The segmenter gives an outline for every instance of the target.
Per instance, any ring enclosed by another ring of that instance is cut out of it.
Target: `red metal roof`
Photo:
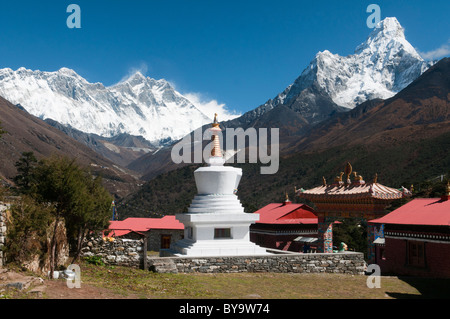
[[[444,200],[437,198],[417,198],[386,215],[377,219],[369,221],[370,223],[385,224],[395,224],[418,225],[450,226],[450,200]]]
[[[132,232],[131,230],[121,230],[113,229],[108,235],[109,237],[113,237],[126,235]]]
[[[317,224],[318,220],[312,208],[304,204],[295,204],[289,202],[288,204],[280,203],[273,203],[266,206],[253,213],[260,214],[260,219],[256,223],[273,224]]]
[[[122,221],[111,221],[108,230],[114,230],[115,236],[121,236],[130,232],[144,232],[148,231],[152,229],[165,229],[180,230],[184,229],[184,225],[175,218],[175,216],[169,215],[160,218],[128,218]]]

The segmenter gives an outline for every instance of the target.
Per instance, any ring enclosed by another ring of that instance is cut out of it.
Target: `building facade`
[[[384,226],[384,238],[380,238],[375,262],[379,265],[383,273],[391,273],[397,275],[401,275],[450,278],[450,188],[447,195],[440,198],[418,198],[413,200],[383,217],[369,222],[376,227]]]
[[[285,203],[272,203],[253,213],[259,215],[259,220],[250,226],[250,240],[256,244],[263,247],[288,251],[299,252],[310,252],[316,250],[317,234],[317,218],[312,208],[304,204],[297,204],[290,202],[287,197]]]
[[[343,172],[335,178],[334,183],[328,184],[324,177],[322,185],[308,190],[301,189],[296,192],[300,198],[310,200],[315,206],[315,211],[318,217],[318,237],[319,241],[318,246],[319,252],[329,253],[333,253],[333,224],[337,219],[344,218],[360,219],[363,222],[383,216],[387,214],[386,207],[394,200],[409,196],[410,192],[406,189],[399,190],[382,185],[377,180],[377,176],[370,182],[364,181],[362,176],[353,171],[351,164],[347,163]],[[374,243],[376,231],[372,225],[368,225],[367,235],[368,251],[368,259],[371,264],[374,260],[375,256],[375,245]]]
[[[146,238],[147,242],[147,250],[158,252],[162,249],[166,249],[170,247],[171,244],[183,238],[184,234],[184,226],[173,216],[168,215],[161,218],[128,218],[122,221],[111,221],[108,230],[107,236],[114,237],[119,237],[125,239],[137,239]]]

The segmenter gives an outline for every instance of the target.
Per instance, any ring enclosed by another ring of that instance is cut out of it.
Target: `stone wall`
[[[0,266],[1,268],[4,264],[4,257],[3,249],[6,242],[6,211],[8,207],[0,202]]]
[[[365,265],[363,253],[347,252],[343,253],[313,253],[309,254],[295,253],[281,253],[269,255],[247,256],[188,257],[147,257],[148,269],[157,272],[192,273],[196,272],[203,273],[222,273],[255,272],[302,273],[336,273],[358,275],[364,275]],[[142,239],[137,240],[116,238],[114,241],[104,240],[100,237],[90,237],[85,240],[82,250],[81,257],[99,256],[106,265],[125,266],[139,268],[143,267],[144,244]]]
[[[106,265],[126,266],[130,267],[139,268],[143,266],[143,248],[144,244],[142,239],[136,240],[115,238],[114,241],[104,240],[100,237],[90,237],[85,240],[81,253],[81,257],[99,256]]]
[[[170,257],[148,258],[148,264],[150,269],[157,272],[163,272],[167,269],[172,270],[169,272],[188,273],[196,272],[205,273],[223,273],[246,272],[267,272],[290,273],[335,273],[359,275],[364,275],[365,263],[363,253],[346,252],[344,253],[331,253],[321,254],[317,253],[309,254],[294,253],[290,254],[282,254],[259,256],[240,256],[218,257]]]

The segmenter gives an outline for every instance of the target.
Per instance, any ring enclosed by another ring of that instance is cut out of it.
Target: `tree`
[[[3,134],[7,133],[7,131],[3,130],[2,126],[1,125],[1,120],[0,122],[0,138],[1,138]]]
[[[56,228],[60,221],[64,220],[67,230],[67,235],[69,242],[76,242],[75,255],[74,260],[77,258],[81,250],[81,244],[87,232],[104,230],[108,225],[112,196],[103,188],[101,177],[93,177],[87,168],[79,166],[74,159],[57,156],[53,156],[39,162],[32,170],[32,183],[30,195],[39,203],[52,205],[52,213],[55,221],[54,226],[53,237],[51,241],[50,264],[50,272],[52,275],[55,265],[56,233]]]
[[[41,260],[45,258],[47,233],[49,227],[53,220],[53,208],[48,205],[36,203],[33,198],[25,195],[17,202],[12,205],[10,210],[12,223],[8,223],[7,234],[6,248],[8,255],[8,260],[22,263],[29,260],[29,258],[35,255],[39,255]]]
[[[367,256],[367,223],[361,219],[355,218],[343,218],[339,220],[341,224],[333,224],[333,246],[339,247],[340,242],[343,242],[347,244],[349,250],[357,251],[362,252]]]
[[[38,162],[33,152],[23,152],[21,157],[15,164],[16,169],[17,167],[18,175],[14,176],[14,181],[19,190],[23,194],[29,194],[33,191],[32,188],[35,184],[35,174],[34,170],[36,167]]]
[[[111,196],[102,185],[102,178],[99,176],[94,178],[88,178],[86,181],[86,188],[85,201],[83,209],[77,210],[74,214],[68,215],[66,219],[69,226],[68,231],[72,235],[72,239],[76,239],[76,246],[72,263],[79,257],[84,239],[89,232],[107,229],[109,225],[111,210],[112,197]]]

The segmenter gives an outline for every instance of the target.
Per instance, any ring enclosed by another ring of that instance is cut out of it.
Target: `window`
[[[168,249],[170,248],[171,240],[171,235],[161,235],[161,249]]]
[[[425,255],[424,244],[423,242],[415,241],[410,241],[407,243],[408,255],[408,265],[413,266],[420,267],[424,267],[425,265]]]
[[[229,228],[215,228],[214,231],[214,238],[216,239],[227,238],[231,238],[231,229]]]
[[[193,229],[190,225],[188,228],[187,226],[187,237],[188,239],[192,239],[193,237]]]
[[[385,247],[380,247],[380,250],[381,260],[386,260],[385,253]]]

